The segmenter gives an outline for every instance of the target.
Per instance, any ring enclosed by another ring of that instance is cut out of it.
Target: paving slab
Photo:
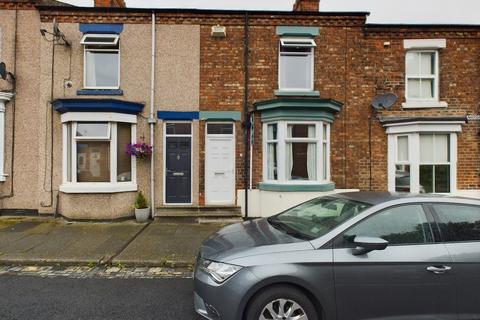
[[[124,265],[155,266],[163,266],[177,268],[187,268],[192,267],[201,244],[206,238],[226,225],[218,223],[198,224],[167,224],[159,222],[153,222],[121,253],[112,260],[113,264]]]
[[[46,218],[0,218],[0,264],[53,264],[57,263],[66,264],[96,264],[110,260],[114,256],[121,252],[124,248],[145,226],[132,221],[117,223],[69,222],[60,219]]]

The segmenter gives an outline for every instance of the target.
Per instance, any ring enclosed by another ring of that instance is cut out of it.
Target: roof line
[[[211,14],[244,14],[261,15],[268,14],[272,15],[313,16],[349,16],[366,17],[370,15],[370,12],[340,12],[326,11],[310,12],[290,11],[268,10],[238,10],[216,9],[206,9],[184,8],[134,8],[100,7],[80,7],[76,6],[68,7],[64,7],[45,5],[38,5],[35,7],[39,10],[66,11],[76,11],[99,12],[103,12],[126,13],[131,12],[142,13],[146,12],[151,13],[152,11],[156,12],[175,13],[188,13]]]
[[[450,29],[461,28],[480,28],[480,24],[440,24],[442,23],[434,24],[392,24],[372,23],[368,23],[364,26],[367,28],[389,28],[387,29],[394,28],[411,28],[409,29],[418,28],[446,28]]]

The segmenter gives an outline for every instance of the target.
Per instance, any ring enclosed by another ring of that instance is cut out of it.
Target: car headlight
[[[222,283],[242,269],[242,267],[225,263],[223,263],[207,260],[202,260],[200,267],[203,271],[210,275],[217,283]]]

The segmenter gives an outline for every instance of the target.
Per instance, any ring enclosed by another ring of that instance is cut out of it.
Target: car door
[[[453,258],[452,273],[456,277],[458,297],[458,309],[459,319],[467,320],[480,319],[480,215],[480,206],[455,204],[432,204],[434,214],[438,222],[442,237],[448,250]]]
[[[433,218],[420,203],[400,206],[392,207],[370,216],[344,232],[334,240],[334,273],[338,320],[391,319],[399,320],[404,319],[414,320],[425,319],[456,319],[456,298],[454,277],[448,271],[452,261],[444,244],[436,241]],[[376,237],[389,241],[388,247],[384,250],[372,251],[363,255],[354,255],[355,246],[352,242],[356,236]]]

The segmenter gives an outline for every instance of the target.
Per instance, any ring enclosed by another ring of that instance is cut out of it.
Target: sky
[[[372,12],[368,19],[368,23],[417,24],[480,24],[480,0],[321,0],[320,11],[367,11]],[[236,9],[259,10],[291,10],[294,0],[126,0],[127,7],[150,8],[187,8],[210,9]],[[93,6],[93,0],[60,0],[65,2],[80,6]]]

